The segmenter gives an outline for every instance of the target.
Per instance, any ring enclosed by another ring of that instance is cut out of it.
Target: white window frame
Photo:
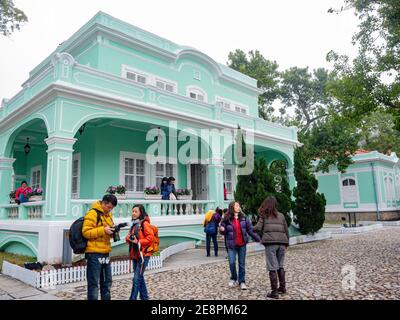
[[[150,185],[149,173],[151,172],[149,163],[146,160],[146,155],[144,154],[130,152],[122,151],[120,153],[120,170],[119,168],[120,176],[120,183],[121,185],[125,185],[125,160],[126,158],[133,159],[135,160],[135,171],[136,169],[136,160],[140,160],[144,160],[145,166],[145,171],[144,175],[145,179],[144,184],[144,188],[145,188]],[[128,197],[133,198],[143,198],[144,194],[143,191],[128,191],[127,189],[126,193]],[[136,172],[134,174],[136,177]],[[136,184],[135,187],[136,189]]]
[[[71,173],[71,198],[74,199],[79,199],[80,197],[80,191],[81,173],[81,154],[79,153],[73,155]],[[77,179],[77,188],[76,193],[73,193],[73,177],[74,179],[73,172],[73,165],[74,161],[78,161],[78,173],[76,177]]]
[[[173,163],[166,161],[168,162],[159,162],[164,165],[164,173],[163,178],[164,176],[168,178],[170,177],[166,175],[166,168],[165,164],[169,164],[172,165],[172,169],[173,173],[172,175],[175,179],[175,185],[177,189],[178,187],[178,166],[175,158],[173,158],[175,160],[171,162]],[[151,185],[153,185],[159,187],[160,187],[160,184],[157,184],[156,165],[156,163],[155,163],[151,165],[150,166],[150,179]],[[169,158],[170,159],[172,160],[172,158]],[[154,162],[153,160],[152,163]]]
[[[395,199],[394,183],[393,179],[394,178],[389,175],[387,175],[384,177],[385,193],[385,198],[387,203],[388,201],[392,203]]]
[[[248,106],[243,105],[241,104],[235,103],[234,107],[235,109],[234,111],[238,113],[248,115],[249,113],[249,111]],[[240,108],[240,111],[237,111],[236,108]],[[243,109],[246,112],[242,112]]]
[[[231,172],[231,179],[230,183],[232,184],[232,189],[231,191],[227,190],[228,192],[227,191],[228,200],[232,200],[233,198],[234,193],[236,189],[236,166],[234,165],[224,165],[223,178],[224,185],[227,186],[226,181],[227,183],[226,176],[226,170],[230,170]]]
[[[201,81],[201,72],[198,70],[194,70],[193,73],[193,79],[200,81]]]
[[[122,68],[121,75],[124,79],[143,85],[145,85],[149,84],[149,74],[145,73],[141,71],[125,65],[122,65]],[[128,72],[136,74],[136,80],[130,79],[126,76]],[[144,83],[137,81],[137,77],[138,75],[143,77],[146,79],[145,83]]]
[[[177,94],[178,92],[178,86],[177,82],[171,80],[156,76],[154,76],[154,79],[153,84],[157,89],[171,93]],[[173,90],[172,92],[165,89],[167,84],[171,85],[173,86]],[[165,86],[164,85],[164,89],[158,87],[157,84],[158,80],[159,82],[163,82]]]
[[[356,178],[356,177],[351,176],[347,176],[342,178],[341,179],[340,189],[341,188],[342,203],[349,203],[353,202],[360,203],[358,187],[358,182]],[[346,188],[347,186],[343,186],[343,182],[346,180],[354,180],[355,184],[354,186],[355,190],[355,201],[350,201],[347,199],[346,198],[345,194]]]
[[[200,102],[208,103],[208,96],[206,92],[201,88],[197,86],[188,86],[186,90],[187,97],[193,100]],[[199,100],[197,97],[199,94],[203,95],[204,99],[205,100]],[[196,97],[197,98],[191,98],[190,94],[192,93],[196,94]]]
[[[245,105],[241,104],[229,99],[218,96],[216,96],[215,101],[215,105],[217,105],[220,103],[222,103],[223,104],[222,109],[224,110],[228,110],[232,112],[238,113],[240,114],[249,115],[249,107]],[[245,110],[245,114],[241,111],[236,111],[236,107],[239,107],[241,110]],[[226,108],[225,104],[229,104],[229,108]]]
[[[32,189],[37,188],[42,188],[42,166],[40,165],[38,165],[31,168],[31,174],[30,178],[31,178],[30,182],[30,186]],[[40,172],[40,178],[38,186],[36,186],[38,185],[33,183],[33,173],[36,172]]]

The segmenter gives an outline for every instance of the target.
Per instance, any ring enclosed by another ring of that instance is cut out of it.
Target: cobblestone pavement
[[[357,235],[294,246],[288,249],[286,259],[287,280],[288,294],[281,299],[400,299],[400,228],[385,228],[385,229]],[[146,279],[151,299],[222,299],[265,299],[269,285],[269,281],[265,267],[265,258],[263,253],[247,256],[246,267],[246,280],[249,290],[245,291],[228,287],[229,273],[227,261],[223,261],[191,267],[184,267],[171,271],[147,274]],[[131,285],[131,279],[114,280],[112,291],[112,299],[127,299],[130,293]],[[59,297],[65,299],[86,299],[86,286],[77,286],[55,294]],[[356,272],[355,283],[351,280],[352,272]]]

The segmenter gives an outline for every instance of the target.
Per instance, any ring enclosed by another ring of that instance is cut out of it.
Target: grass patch
[[[36,262],[36,257],[32,257],[20,255],[9,253],[4,252],[0,252],[0,273],[2,270],[3,261],[7,261],[13,264],[15,264],[23,267],[25,262]]]

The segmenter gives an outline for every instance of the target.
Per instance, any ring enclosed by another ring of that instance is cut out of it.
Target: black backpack
[[[82,232],[84,220],[84,217],[82,217],[74,221],[69,230],[69,242],[74,254],[81,254],[85,253],[88,240],[83,236]],[[92,209],[97,212],[97,226],[101,221],[101,216],[102,212],[96,209]]]

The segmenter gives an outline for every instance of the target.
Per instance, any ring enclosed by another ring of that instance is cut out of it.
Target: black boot
[[[278,273],[279,283],[278,293],[281,294],[286,294],[287,292],[286,288],[285,275],[285,270],[282,268],[280,268],[277,273]]]
[[[279,299],[278,288],[278,279],[277,272],[275,271],[271,271],[270,270],[269,275],[271,286],[272,291],[268,294],[267,295],[268,298],[277,299]]]

